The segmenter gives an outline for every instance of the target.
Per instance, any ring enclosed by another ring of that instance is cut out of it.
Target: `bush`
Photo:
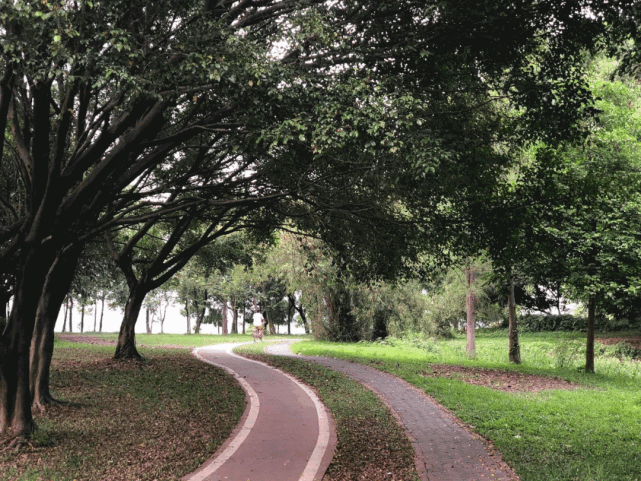
[[[583,316],[577,316],[568,314],[558,315],[543,315],[527,314],[519,317],[519,326],[521,330],[531,332],[554,331],[587,331],[587,318]],[[596,329],[603,332],[607,332],[634,329],[641,327],[639,320],[630,321],[626,319],[610,319],[604,316],[597,316],[596,323]],[[508,327],[505,322],[503,327]]]
[[[583,317],[579,317],[567,314],[563,315],[538,315],[528,314],[520,317],[518,322],[521,330],[530,332],[553,331],[582,331],[587,329],[587,319]]]

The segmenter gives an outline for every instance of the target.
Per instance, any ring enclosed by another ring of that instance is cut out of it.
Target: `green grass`
[[[322,401],[330,410],[335,421],[337,434],[337,449],[323,481],[336,481],[364,479],[371,480],[382,479],[412,481],[418,479],[415,471],[413,447],[387,408],[379,398],[360,384],[337,372],[308,362],[287,357],[264,355],[264,344],[252,344],[236,348],[234,351],[267,363],[292,374],[314,388]],[[393,473],[390,477],[385,473]]]
[[[211,335],[213,334],[150,334],[138,333],[136,336],[136,342],[138,347],[143,349],[147,347],[178,346],[186,348],[194,348],[217,344],[226,343],[247,342],[253,340],[251,333],[245,334]],[[86,332],[82,334],[76,333],[71,334],[67,333],[64,334],[78,337],[83,336],[95,337],[105,341],[117,341],[118,333],[102,333]],[[265,340],[280,339],[300,339],[309,338],[309,336],[279,334],[272,336],[265,336]]]
[[[324,342],[294,343],[292,350],[308,355],[322,355],[343,358],[372,365],[369,361],[373,359],[384,362],[373,366],[398,376],[426,391],[481,434],[491,439],[524,481],[538,480],[625,481],[641,481],[641,363],[613,358],[614,347],[597,346],[596,374],[586,374],[579,369],[583,362],[580,336],[572,333],[529,333],[521,336],[523,366],[514,366],[507,363],[507,334],[503,331],[485,333],[481,330],[477,337],[477,359],[471,360],[465,356],[465,339],[443,340],[392,341],[386,344],[374,343],[339,344]],[[431,363],[455,364],[485,368],[512,369],[527,373],[564,378],[584,387],[572,391],[561,390],[512,394],[483,387],[470,385],[455,379],[425,377],[420,374]]]

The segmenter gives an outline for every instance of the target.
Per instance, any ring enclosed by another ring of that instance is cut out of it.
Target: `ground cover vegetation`
[[[325,241],[333,280],[314,302],[328,310],[330,322],[318,313],[318,331],[336,339],[353,340],[361,338],[350,287],[354,281],[420,273],[480,248],[489,249],[495,268],[508,267],[500,253],[500,229],[488,229],[482,245],[473,234],[492,224],[501,210],[490,209],[491,215],[479,215],[479,203],[493,200],[516,163],[515,147],[546,142],[535,157],[539,166],[562,164],[558,191],[584,186],[588,201],[593,179],[614,180],[597,170],[581,178],[582,153],[563,141],[580,139],[596,110],[586,76],[586,55],[636,35],[634,2],[466,2],[271,0],[245,2],[175,1],[102,2],[16,1],[1,6],[0,115],[0,276],[4,306],[12,298],[11,311],[0,341],[0,430],[10,448],[24,443],[36,427],[31,411],[54,402],[48,390],[55,321],[83,256],[103,240],[126,280],[128,295],[116,352],[118,358],[138,358],[134,327],[147,294],[172,279],[203,248],[243,230],[263,240],[279,229]],[[596,251],[571,250],[593,219],[586,214],[563,231],[551,223],[550,231],[562,232],[571,269],[558,277],[588,297],[613,292],[573,280],[599,277],[601,270],[593,268]],[[261,287],[268,314],[284,310],[281,300],[288,294],[287,316],[290,323],[295,309],[306,323],[294,290],[282,280],[269,275]],[[388,315],[383,304],[370,310],[383,338]],[[623,157],[607,145],[598,151],[599,157],[621,163]],[[602,215],[597,230],[622,220],[619,215]],[[223,311],[232,292],[221,285]],[[185,304],[203,322],[203,308]],[[557,171],[539,168],[539,180]],[[77,296],[89,300],[89,291],[77,288]],[[594,302],[590,301],[589,319],[594,320]],[[588,213],[571,203],[562,207]],[[527,238],[519,229],[513,238]]]
[[[416,337],[404,339],[393,338],[383,342],[335,343],[313,341],[293,344],[292,350],[304,354],[336,357],[353,360],[401,377],[424,391],[446,407],[478,433],[490,439],[523,480],[636,480],[641,478],[641,472],[636,461],[640,455],[638,438],[641,427],[641,400],[638,389],[641,376],[641,366],[638,360],[622,353],[620,342],[630,336],[639,341],[639,332],[615,333],[616,344],[596,343],[596,374],[587,374],[584,369],[585,344],[577,332],[521,333],[522,364],[518,365],[509,362],[506,353],[508,334],[506,330],[479,331],[475,360],[466,355],[466,339],[460,336],[450,340]]]
[[[266,363],[293,375],[314,388],[321,400],[331,411],[335,424],[337,435],[337,444],[334,456],[323,479],[324,481],[355,480],[365,479],[375,481],[379,480],[412,481],[419,479],[416,472],[413,446],[388,409],[378,397],[360,384],[333,370],[288,357],[265,355],[263,345],[249,345],[236,348],[235,352]]]
[[[197,360],[189,353],[176,350],[142,349],[146,360],[142,362],[118,362],[113,359],[113,347],[58,341],[52,365],[51,384],[56,395],[68,401],[35,414],[40,429],[20,453],[4,453],[0,458],[0,471],[3,480],[22,481],[50,480],[54,481],[73,480],[174,480],[194,470],[221,445],[240,419],[245,407],[244,393],[230,375]]]

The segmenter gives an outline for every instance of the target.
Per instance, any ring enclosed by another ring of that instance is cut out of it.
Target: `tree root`
[[[32,404],[32,409],[40,414],[45,414],[47,408],[58,406],[75,406],[75,404],[68,401],[60,400],[56,399],[49,395],[50,396],[44,396],[38,400],[34,400]]]
[[[17,435],[13,436],[10,436],[4,439],[0,440],[0,452],[9,453],[16,453],[20,451],[25,447],[32,446],[28,437],[24,435]]]
[[[16,434],[12,433],[8,433],[0,437],[0,452],[9,453],[16,453],[28,447],[33,448],[35,447],[31,441],[31,436],[37,428],[37,424],[33,423],[30,429]]]

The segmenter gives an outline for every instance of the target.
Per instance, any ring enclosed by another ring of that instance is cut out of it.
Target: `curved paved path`
[[[519,480],[513,470],[498,456],[486,447],[482,439],[467,432],[454,421],[452,416],[445,413],[420,390],[400,379],[367,366],[339,359],[296,355],[289,350],[289,344],[277,344],[268,347],[267,352],[271,354],[288,355],[319,364],[343,373],[360,382],[378,394],[390,407],[401,421],[413,442],[417,456],[417,469],[422,479],[439,481]]]
[[[210,460],[193,473],[182,479],[186,481],[320,481],[331,460],[336,437],[325,408],[310,389],[283,372],[261,363],[243,358],[232,353],[232,349],[241,344],[224,344],[197,349],[193,353],[203,361],[221,367],[234,375],[248,395],[248,405],[240,422],[228,440],[214,455]]]

